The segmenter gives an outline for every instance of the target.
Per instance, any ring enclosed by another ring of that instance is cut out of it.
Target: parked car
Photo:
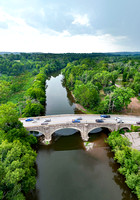
[[[45,122],[51,122],[51,120],[52,119],[48,118],[43,121]]]
[[[80,120],[76,119],[74,119],[73,118],[72,123],[80,123]]]
[[[82,120],[82,117],[78,117],[77,120]]]
[[[137,122],[136,123],[136,124],[140,125],[140,121],[139,121]]]
[[[26,122],[33,121],[35,119],[29,118],[25,119]]]
[[[110,115],[109,115],[104,114],[100,115],[100,117],[105,118],[110,118]]]
[[[101,119],[96,119],[95,121],[99,123],[105,122]]]
[[[48,123],[47,122],[43,122],[43,123],[40,124],[42,125],[47,125]]]

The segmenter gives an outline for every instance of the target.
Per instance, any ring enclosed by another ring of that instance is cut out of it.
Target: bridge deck
[[[27,118],[22,118],[19,120],[23,123],[24,127],[29,127],[42,126],[44,126],[40,124],[43,123],[45,119],[50,118],[51,118],[51,122],[48,123],[48,125],[64,124],[68,124],[72,123],[72,119],[75,119],[80,116],[81,117],[82,117],[81,123],[96,123],[95,121],[96,119],[100,119],[100,115],[98,113],[97,115],[93,114],[68,114],[64,115],[50,115],[48,116],[32,117],[34,119],[40,118],[39,119],[38,121],[37,119],[35,123],[30,122],[26,122],[25,119]],[[122,115],[111,115],[110,114],[111,118],[104,118],[104,122],[101,124],[115,124],[117,123],[115,119],[115,117],[119,117],[125,122],[122,124],[131,124],[136,125],[136,122],[139,121],[140,121],[140,116],[136,116]]]

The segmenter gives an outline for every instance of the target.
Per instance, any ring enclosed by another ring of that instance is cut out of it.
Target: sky
[[[140,51],[140,0],[0,0],[0,52],[33,52],[56,53],[82,53],[103,52]]]

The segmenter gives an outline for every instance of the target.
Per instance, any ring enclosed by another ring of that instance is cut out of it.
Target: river
[[[57,72],[53,74],[50,79],[46,81],[46,115],[64,114],[74,114],[83,113],[75,107],[74,99],[71,94],[69,90],[65,88],[64,84],[63,83],[63,75],[59,72]]]
[[[73,129],[63,129],[53,134],[52,140],[51,144],[47,146],[43,145],[38,146],[37,153],[36,167],[37,167],[37,178],[36,189],[26,198],[29,200],[113,200],[135,200],[138,198],[132,194],[130,190],[125,183],[123,176],[118,173],[117,170],[119,166],[113,159],[113,154],[108,145],[104,141],[107,136],[104,130],[99,130],[91,132],[89,136],[90,136],[89,141],[94,144],[92,149],[90,151],[86,151],[84,144],[80,136],[79,132]],[[46,115],[57,114],[62,114],[81,113],[75,107],[74,101],[67,89],[66,89],[62,83],[63,76],[60,74],[56,74],[46,81],[47,85],[46,92],[47,100],[46,111]]]

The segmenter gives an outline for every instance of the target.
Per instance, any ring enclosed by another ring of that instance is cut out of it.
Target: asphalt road
[[[37,117],[33,117],[31,118],[35,120],[34,121],[26,122],[25,119],[27,118],[18,119],[23,123],[24,127],[28,127],[39,126],[46,120],[44,119],[51,119],[51,122],[48,122],[48,125],[68,123],[72,123],[72,119],[75,119],[79,117],[82,117],[81,123],[96,123],[95,120],[97,119],[101,119],[100,115],[88,114],[69,114],[71,115],[65,114],[67,115],[53,115]],[[116,117],[120,117],[124,123],[125,124],[136,124],[137,121],[140,121],[140,116],[136,116],[122,115],[109,115],[112,117],[108,118],[101,118],[105,121],[102,123],[117,123],[115,119]]]

